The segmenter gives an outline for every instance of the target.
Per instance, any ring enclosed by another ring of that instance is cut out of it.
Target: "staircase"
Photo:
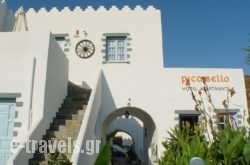
[[[68,87],[68,94],[65,99],[59,110],[56,114],[56,117],[52,120],[54,121],[50,124],[50,128],[46,130],[46,134],[44,135],[43,136],[43,140],[52,142],[63,140],[66,142],[66,152],[62,154],[66,155],[70,161],[73,149],[73,143],[77,138],[80,128],[84,115],[86,107],[91,91],[91,90],[80,88],[79,86],[72,84],[74,83],[69,82]],[[29,160],[29,165],[48,165],[49,155],[48,153],[39,153],[38,149],[34,154],[33,158]],[[71,138],[71,143],[72,141],[71,147],[67,147],[71,144],[68,144],[68,138]]]

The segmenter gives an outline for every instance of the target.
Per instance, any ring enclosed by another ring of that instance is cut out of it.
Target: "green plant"
[[[246,58],[245,59],[246,63],[249,64],[250,64],[250,46],[246,47],[248,48],[243,48],[243,49],[247,54]]]
[[[72,165],[72,164],[65,155],[61,153],[60,153],[57,149],[55,153],[51,153],[49,154],[49,158],[48,165]]]
[[[236,130],[232,128],[229,124],[226,124],[224,128],[217,132],[215,132],[213,137],[214,141],[211,145],[210,148],[210,160],[214,163],[226,165],[237,164],[242,165],[249,164],[249,157],[250,155],[246,155],[246,151],[247,153],[250,148],[249,147],[248,138],[244,135],[246,135],[245,129],[240,130]]]
[[[226,122],[224,128],[220,127],[219,122],[220,116],[219,112],[213,103],[212,99],[205,77],[202,77],[204,86],[198,91],[198,98],[194,93],[187,80],[187,85],[190,89],[192,98],[195,103],[195,110],[199,112],[202,116],[205,121],[204,126],[199,123],[194,127],[194,130],[190,129],[190,126],[188,122],[182,129],[179,126],[175,128],[170,132],[168,132],[169,136],[163,144],[166,150],[163,156],[159,161],[159,165],[173,165],[177,164],[184,165],[188,165],[189,161],[192,157],[200,157],[204,160],[206,165],[250,165],[250,136],[248,135],[249,129],[247,128],[239,129],[233,122],[230,116],[228,111],[230,99],[235,93],[234,88],[229,88],[227,92],[227,98],[224,100],[222,102],[226,112]],[[211,118],[212,118],[207,111],[204,100],[208,100],[208,102],[212,107],[216,115],[216,124],[212,123]],[[203,132],[207,132],[210,131],[207,137],[203,136]],[[217,131],[213,130],[217,127]]]
[[[110,165],[111,157],[111,151],[109,142],[106,142],[104,146],[98,156],[94,164],[95,165]]]
[[[111,151],[110,141],[115,135],[119,130],[117,129],[107,135],[106,140],[107,138],[107,140],[101,151],[98,156],[96,160],[94,165],[109,165],[110,163],[112,154]]]
[[[188,164],[189,161],[192,157],[197,156],[204,158],[206,157],[208,151],[208,147],[206,139],[201,133],[199,127],[197,126],[194,127],[194,130],[190,129],[190,124],[186,123],[184,127],[185,128],[176,127],[169,132],[168,133],[170,137],[164,142],[163,141],[163,146],[164,146],[166,150],[163,157],[162,158],[159,162],[159,165],[169,165],[173,164],[174,165],[179,164],[183,165]]]

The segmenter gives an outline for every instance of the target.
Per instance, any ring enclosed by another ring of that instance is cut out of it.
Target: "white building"
[[[190,92],[185,85],[186,79],[190,79],[192,85],[196,90],[202,85],[201,76],[207,76],[214,104],[223,112],[222,102],[226,97],[228,87],[234,87],[237,93],[231,100],[230,109],[236,118],[238,126],[244,126],[245,120],[245,112],[247,105],[243,69],[175,68],[164,68],[163,57],[161,15],[160,11],[151,6],[145,9],[138,6],[132,9],[127,6],[119,9],[114,6],[109,9],[100,6],[97,10],[90,7],[84,9],[77,7],[72,10],[66,7],[60,11],[56,8],[49,10],[42,8],[38,11],[31,9],[25,12],[21,9],[14,13],[8,9],[3,1],[0,5],[0,72],[1,76],[0,93],[0,164],[26,165],[35,154],[27,152],[23,145],[27,139],[34,140],[42,140],[61,107],[67,94],[68,81],[91,90],[90,97],[82,120],[76,135],[80,147],[84,150],[87,146],[85,142],[89,140],[102,140],[101,146],[105,142],[107,134],[118,129],[130,134],[134,141],[137,154],[144,164],[154,164],[164,150],[162,143],[168,135],[167,131],[174,127],[183,120],[198,120],[199,113],[194,110],[194,104]],[[81,164],[92,165],[98,154],[90,154],[74,152],[70,159],[75,164]],[[15,141],[19,144],[14,153],[11,154],[9,145],[10,141]],[[208,108],[208,112],[214,117],[214,112]],[[130,117],[124,118],[125,113]],[[58,131],[63,134],[63,130]]]

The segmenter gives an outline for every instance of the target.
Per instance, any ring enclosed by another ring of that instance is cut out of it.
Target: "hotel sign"
[[[220,75],[204,76],[205,75],[201,76],[193,75],[191,76],[181,76],[182,84],[186,84],[189,80],[190,84],[191,84],[195,82],[201,82],[201,83],[203,82],[203,78],[205,78],[205,81],[208,82],[226,82],[226,83],[230,81],[228,80],[230,80],[228,76]]]
[[[193,90],[197,90],[199,89],[198,87],[193,85],[195,83],[200,83],[202,84],[205,79],[205,81],[206,83],[214,83],[210,85],[208,84],[209,88],[209,90],[213,90],[220,91],[228,90],[229,87],[227,86],[220,85],[220,83],[227,83],[231,80],[230,79],[228,76],[224,75],[185,75],[181,76],[181,82],[183,86],[182,89],[187,91],[190,90],[187,84],[190,83],[190,85]],[[215,86],[214,82],[215,83],[217,84]]]

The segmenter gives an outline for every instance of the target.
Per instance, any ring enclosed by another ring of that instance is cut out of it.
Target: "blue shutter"
[[[8,159],[10,156],[11,155],[10,144],[13,138],[13,134],[14,118],[15,100],[16,99],[1,99],[0,102],[0,164],[3,165],[7,164]]]

